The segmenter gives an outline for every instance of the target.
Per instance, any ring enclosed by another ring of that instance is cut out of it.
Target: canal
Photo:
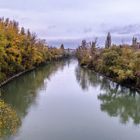
[[[77,60],[73,59],[69,59],[58,62],[54,62],[45,66],[43,66],[16,79],[15,79],[1,89],[0,105],[2,106],[0,111],[0,140],[139,140],[140,136],[140,95],[136,92],[124,87],[122,87],[99,75],[90,70],[79,67]]]

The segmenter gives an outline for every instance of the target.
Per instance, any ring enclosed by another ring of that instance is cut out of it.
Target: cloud
[[[106,29],[103,31],[107,32],[108,31],[114,34],[123,35],[127,35],[138,34],[140,30],[140,24],[128,24],[130,25],[120,26],[116,26],[111,28],[107,30]]]
[[[51,30],[56,28],[58,26],[54,25],[50,25],[48,28],[48,29],[52,29]]]
[[[92,32],[92,28],[88,27],[90,28],[85,28],[83,32],[87,34],[87,33],[91,33]]]
[[[37,32],[40,37],[51,38],[82,38],[88,36],[98,36],[105,35],[109,31],[115,34],[122,35],[135,34],[139,34],[140,28],[140,21],[139,16],[140,10],[139,6],[140,2],[139,0],[119,0],[115,1],[111,0],[69,0],[70,1],[62,0],[19,0],[11,0],[13,1],[5,0],[1,0],[0,5],[0,12],[2,16],[11,18],[16,20],[20,22],[20,25],[26,28],[30,28],[33,32]]]

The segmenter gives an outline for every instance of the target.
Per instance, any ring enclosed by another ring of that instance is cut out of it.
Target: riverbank
[[[53,60],[40,64],[39,66],[33,67],[30,69],[28,69],[24,71],[20,72],[16,74],[11,77],[7,78],[7,79],[0,83],[0,88],[5,85],[7,84],[16,78],[20,77],[20,76],[32,71],[35,70],[35,69],[48,64],[55,61],[61,61],[62,59],[66,59],[70,57],[70,55],[63,55],[65,56],[58,57],[53,59]]]
[[[0,39],[0,85],[4,85],[4,84],[21,75],[39,66],[43,63],[57,59],[66,55],[63,43],[61,46],[54,47],[50,47],[45,40],[39,38],[34,34],[36,33],[32,33],[29,29],[27,30],[23,27],[19,26],[19,23],[14,20],[10,20],[9,18],[5,19],[4,18],[0,18],[0,34],[3,36]]]
[[[98,74],[103,77],[106,78],[111,81],[117,84],[122,86],[123,87],[129,88],[129,89],[137,91],[139,94],[140,92],[140,88],[137,87],[133,85],[131,85],[127,83],[122,83],[104,74],[97,71],[94,71],[96,70],[86,65],[82,66],[82,65],[79,66],[85,69],[90,70],[95,73]]]
[[[13,80],[18,77],[22,75],[35,69],[37,68],[35,67],[32,68],[28,70],[26,70],[22,72],[18,73],[11,77],[7,79],[0,83],[0,88]]]
[[[91,69],[105,76],[110,78],[113,81],[117,83],[128,87],[135,90],[140,91],[140,49],[135,48],[130,46],[115,46],[115,45],[109,48],[101,48],[101,49],[93,47],[81,47],[77,49],[77,57],[79,62],[81,66],[88,67],[86,68]]]

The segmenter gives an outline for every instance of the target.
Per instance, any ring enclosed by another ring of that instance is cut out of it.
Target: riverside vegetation
[[[8,19],[0,18],[0,83],[4,82],[4,81],[13,76],[21,72],[32,69],[42,64],[57,58],[64,56],[64,48],[63,44],[60,48],[57,48],[49,47],[45,41],[46,40],[38,39],[35,33],[31,33],[29,29],[27,30],[23,29],[25,28],[23,27],[20,28],[18,22],[14,21]]]
[[[140,89],[140,54],[139,43],[138,43],[136,38],[134,37],[132,41],[132,45],[111,45],[111,36],[109,32],[108,35],[106,39],[105,48],[98,48],[96,47],[97,39],[95,39],[95,41],[91,43],[87,43],[84,39],[82,42],[82,44],[77,50],[77,55],[79,62],[81,66],[87,67],[106,76],[110,78],[114,81],[119,83],[122,84],[128,85],[137,89]]]
[[[0,18],[0,83],[4,82],[4,81],[13,76],[21,72],[32,69],[42,64],[57,58],[65,56],[64,46],[63,45],[59,48],[49,47],[45,41],[46,40],[38,39],[35,33],[31,33],[29,29],[25,31],[24,26],[20,28],[18,22],[9,20],[9,19]],[[97,40],[91,43],[88,43],[83,39],[82,44],[77,50],[77,56],[81,66],[83,65],[93,69],[96,71],[101,73],[113,79],[114,81],[131,85],[137,88],[140,88],[140,45],[137,41],[137,38],[133,37],[132,41],[132,45],[111,45],[111,36],[109,32],[105,44],[105,48],[97,48],[96,45]]]

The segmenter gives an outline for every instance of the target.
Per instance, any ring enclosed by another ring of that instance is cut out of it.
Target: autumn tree
[[[36,34],[31,32],[28,28],[27,32],[26,29],[23,27],[20,28],[18,22],[17,22],[14,20],[0,18],[0,83],[10,77],[22,71],[32,69],[32,68],[42,64],[42,63],[46,63],[46,62],[56,58],[58,58],[56,57],[64,54],[57,48],[49,48],[45,40],[39,39]]]

